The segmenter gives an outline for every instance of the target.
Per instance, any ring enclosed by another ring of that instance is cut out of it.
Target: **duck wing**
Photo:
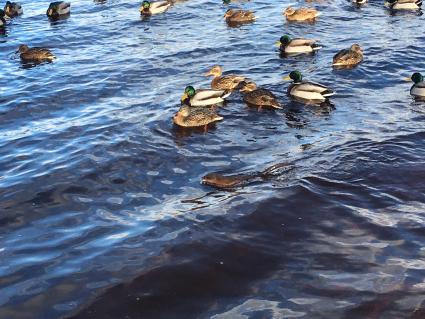
[[[317,42],[316,40],[307,39],[299,38],[295,38],[290,41],[289,46],[311,46]]]
[[[256,90],[249,92],[245,94],[244,99],[246,103],[258,106],[267,106],[278,109],[282,109],[282,108],[276,97],[273,93],[268,90],[264,89],[256,89]]]
[[[222,103],[225,100],[223,99],[227,97],[232,93],[225,90],[216,90],[202,89],[198,89],[200,90],[196,90],[196,94],[195,95],[190,101],[191,106],[205,106]]]
[[[160,9],[164,10],[170,6],[171,4],[167,1],[159,1],[157,2],[152,2],[151,4],[151,8],[149,9],[154,10]]]
[[[335,93],[334,91],[323,85],[314,82],[308,81],[300,83],[296,86],[296,90],[300,91],[316,93],[320,93],[322,96],[326,97],[334,95]]]

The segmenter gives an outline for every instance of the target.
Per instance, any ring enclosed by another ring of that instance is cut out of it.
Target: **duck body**
[[[23,10],[21,5],[19,3],[7,1],[4,8],[4,11],[7,16],[11,18],[16,17],[23,14]]]
[[[168,10],[171,5],[171,3],[167,1],[159,1],[155,2],[143,1],[140,10],[141,15],[148,16],[149,16],[162,13]]]
[[[224,102],[226,97],[228,97],[231,93],[230,91],[226,90],[199,89],[196,90],[191,86],[187,86],[181,100],[182,103],[192,107],[200,107],[216,105]]]
[[[362,5],[367,3],[367,0],[352,0],[352,2],[358,5]]]
[[[287,95],[294,99],[304,103],[311,104],[320,104],[327,101],[329,97],[335,94],[335,92],[327,87],[323,85],[314,82],[308,81],[302,81],[302,74],[298,71],[292,71],[289,76],[284,79],[292,79],[293,83],[288,87],[287,91]]]
[[[45,48],[36,48],[38,47],[30,48],[25,45],[21,45],[18,50],[19,54],[20,52],[20,57],[23,62],[41,63],[44,62],[52,62],[55,58],[55,57],[51,52],[51,51]]]
[[[222,75],[222,70],[220,66],[216,65],[217,66],[212,67],[210,71],[205,74],[205,76],[214,76],[214,77],[211,83],[211,88],[215,90],[225,90],[232,91],[236,89],[239,85],[241,82],[245,80],[245,77],[241,76],[231,75],[233,74],[227,75]]]
[[[256,18],[254,14],[254,12],[246,10],[236,10],[230,9],[228,10],[227,10],[224,16],[225,19],[228,24],[240,24],[252,22],[256,20]]]
[[[178,126],[189,128],[190,127],[200,127],[205,126],[205,127],[209,124],[219,121],[223,120],[223,117],[219,116],[216,112],[210,109],[206,108],[193,108],[187,105],[183,105],[175,115],[174,114],[173,121]]]
[[[67,2],[61,1],[56,1],[58,2],[54,2],[50,3],[49,7],[46,13],[48,17],[52,18],[53,19],[58,18],[62,16],[70,14],[70,10],[71,4]]]
[[[418,10],[421,8],[422,4],[422,0],[385,0],[385,5],[388,9],[393,10]]]
[[[291,39],[287,36],[281,36],[279,43],[279,48],[281,53],[286,54],[299,54],[312,53],[322,48],[317,44],[317,40],[298,38]]]
[[[333,58],[333,66],[355,66],[362,62],[363,60],[363,51],[359,45],[358,44],[354,44],[348,49],[344,49],[338,52]]]
[[[287,17],[286,18],[288,21],[301,22],[305,21],[310,22],[315,20],[320,14],[316,9],[310,8],[304,8],[304,7],[297,9],[291,8],[293,7],[288,7],[283,13],[283,15]]]
[[[411,78],[411,79],[414,83],[410,90],[410,94],[415,98],[423,100],[425,100],[425,81],[423,76],[419,73],[414,73]]]
[[[255,106],[260,109],[264,107],[265,108],[282,109],[282,107],[278,101],[275,95],[270,91],[266,89],[261,88],[257,88],[256,84],[252,82],[243,84],[245,85],[240,90],[243,95],[243,99],[246,104],[250,106]]]

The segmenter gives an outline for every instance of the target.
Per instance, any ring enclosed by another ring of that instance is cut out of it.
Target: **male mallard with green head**
[[[261,88],[257,88],[257,85],[253,82],[243,82],[239,92],[243,93],[243,98],[246,104],[258,107],[258,109],[264,108],[282,109],[281,105],[278,101],[275,95],[270,91],[266,89]]]
[[[288,88],[287,93],[290,97],[308,104],[313,104],[322,103],[328,100],[329,97],[335,94],[335,92],[327,87],[323,85],[316,83],[302,80],[302,74],[298,71],[293,71],[283,80],[292,80],[293,82]]]
[[[182,105],[178,112],[173,116],[173,122],[177,125],[183,127],[200,127],[204,126],[206,131],[208,124],[223,120],[223,117],[219,116],[216,112],[210,109],[206,108],[192,108],[187,105]]]
[[[280,48],[281,53],[286,54],[297,54],[312,53],[322,48],[317,44],[317,40],[298,38],[291,39],[288,35],[283,35],[280,39],[276,44]]]
[[[388,9],[393,10],[418,10],[421,8],[422,4],[422,0],[386,0],[384,4]]]
[[[359,64],[363,61],[363,50],[360,46],[359,44],[354,44],[348,49],[344,49],[338,52],[333,58],[333,66],[342,66],[353,67]]]
[[[52,62],[55,58],[55,57],[51,52],[51,51],[45,48],[37,48],[39,47],[30,48],[26,45],[20,45],[18,49],[17,53],[20,53],[20,57],[23,62],[41,63],[44,62]]]
[[[182,104],[185,104],[189,106],[195,107],[210,106],[224,102],[224,99],[232,93],[227,90],[219,90],[201,89],[195,90],[193,86],[186,87],[183,95],[181,99]]]
[[[420,73],[416,72],[415,71],[410,78],[406,78],[407,81],[413,81],[414,84],[412,86],[410,90],[410,94],[414,97],[421,100],[425,99],[425,83],[423,75]]]
[[[7,1],[4,8],[4,11],[7,16],[11,18],[16,17],[23,14],[23,10],[21,5],[19,3]]]
[[[224,15],[225,21],[229,24],[240,24],[252,22],[256,20],[256,18],[254,14],[254,12],[246,10],[240,10],[228,9]]]
[[[70,14],[70,8],[71,4],[67,2],[61,1],[56,1],[58,2],[54,2],[50,3],[49,7],[46,13],[49,18],[56,19],[60,17],[60,16],[64,16]]]
[[[222,75],[222,70],[220,66],[219,65],[215,65],[210,69],[211,70],[204,75],[207,76],[212,76],[214,77],[211,83],[211,88],[215,90],[228,90],[232,91],[236,89],[238,87],[239,83],[245,80],[245,77],[233,75]]]
[[[165,12],[171,5],[171,3],[167,1],[156,1],[158,2],[143,1],[140,10],[141,15],[143,15],[148,16]]]
[[[304,8],[304,7],[297,9],[292,8],[294,7],[288,7],[283,13],[283,14],[289,22],[290,21],[301,22],[305,21],[310,22],[315,20],[320,14],[316,9],[312,8]]]

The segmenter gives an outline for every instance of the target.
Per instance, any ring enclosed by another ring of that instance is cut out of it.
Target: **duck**
[[[411,77],[406,79],[406,80],[411,81],[415,84],[413,84],[410,90],[410,94],[414,97],[420,99],[425,99],[425,83],[424,78],[422,74],[418,72],[414,72]]]
[[[222,69],[219,65],[215,65],[210,69],[211,70],[204,75],[207,76],[212,76],[214,77],[211,83],[211,88],[215,90],[227,90],[232,91],[236,89],[241,82],[245,80],[245,77],[233,75],[222,75]]]
[[[306,81],[302,81],[302,76],[301,72],[297,71],[293,71],[283,80],[292,80],[293,82],[288,88],[287,95],[296,100],[299,100],[307,104],[319,104],[327,101],[329,97],[334,95],[336,93],[334,91],[323,85],[312,82]]]
[[[182,105],[178,112],[174,115],[173,120],[174,123],[179,126],[188,128],[193,127],[200,127],[204,126],[205,132],[208,125],[215,122],[223,120],[223,117],[219,116],[216,112],[210,109],[206,108],[192,108],[188,105]]]
[[[39,47],[30,48],[26,45],[20,45],[16,53],[20,53],[20,57],[23,62],[41,63],[44,62],[52,62],[56,57],[52,54],[50,50],[45,48],[37,48]]]
[[[287,17],[285,18],[289,21],[296,21],[300,22],[305,21],[314,21],[320,14],[316,9],[312,8],[307,8],[303,7],[298,9],[294,9],[293,7],[288,7],[283,13],[283,15]]]
[[[321,46],[317,45],[317,40],[298,38],[291,39],[288,35],[285,35],[280,38],[280,40],[275,44],[279,46],[281,53],[286,54],[296,54],[313,53],[321,49]]]
[[[367,3],[367,0],[352,0],[353,3],[358,5],[359,6]]]
[[[2,30],[5,28],[6,22],[5,17],[5,13],[1,8],[0,10],[0,30]]]
[[[21,5],[19,3],[7,1],[4,8],[4,11],[7,16],[11,18],[16,17],[23,14],[23,10]]]
[[[422,4],[422,0],[386,0],[384,4],[388,9],[393,10],[418,10],[421,8]]]
[[[167,1],[156,1],[158,2],[143,1],[140,10],[141,15],[143,15],[148,16],[165,12],[171,5],[171,3]]]
[[[240,10],[228,9],[224,15],[225,21],[229,24],[239,24],[252,22],[256,20],[256,18],[254,14],[254,12],[246,10]]]
[[[212,106],[224,102],[226,97],[227,97],[232,93],[227,90],[221,90],[201,89],[195,90],[193,86],[187,86],[181,99],[182,104],[186,104],[189,106],[193,107]]]
[[[50,3],[49,7],[46,13],[48,17],[52,18],[53,19],[58,18],[61,16],[68,15],[70,12],[70,8],[71,4],[67,2],[61,1],[56,1],[58,2],[54,2]]]
[[[338,52],[333,58],[333,66],[348,66],[350,67],[355,66],[359,64],[363,61],[363,50],[359,44],[352,44],[349,49],[344,49]]]
[[[259,110],[264,107],[276,109],[282,109],[281,105],[278,101],[275,95],[270,91],[266,89],[261,88],[257,88],[257,85],[253,82],[244,82],[241,88],[240,87],[240,92],[243,93],[243,98],[245,103],[251,106],[257,106]]]

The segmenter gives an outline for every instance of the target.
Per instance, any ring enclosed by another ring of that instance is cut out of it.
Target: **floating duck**
[[[58,17],[70,14],[70,8],[71,4],[67,2],[61,1],[56,1],[58,2],[54,2],[50,3],[49,7],[46,13],[48,17],[52,18],[53,19],[60,18]]]
[[[338,52],[333,58],[333,66],[344,66],[353,67],[357,65],[363,61],[363,51],[359,44],[354,44],[348,49],[344,49]]]
[[[385,6],[391,10],[418,10],[421,8],[422,4],[422,0],[386,0],[384,4]]]
[[[16,17],[23,14],[23,10],[21,5],[19,3],[7,1],[4,8],[4,11],[7,16],[11,18]]]
[[[196,90],[191,86],[186,87],[183,95],[181,99],[182,104],[186,104],[186,105],[194,107],[203,106],[210,106],[224,102],[224,99],[232,93],[227,90],[220,90],[200,89]]]
[[[173,117],[173,122],[177,125],[183,127],[200,127],[204,126],[206,131],[208,124],[223,120],[223,117],[219,116],[216,112],[210,109],[206,108],[192,108],[187,105],[183,105],[179,110]]]
[[[245,80],[245,77],[233,75],[222,75],[222,70],[220,66],[216,65],[212,67],[210,71],[205,74],[205,76],[214,76],[214,77],[211,83],[211,88],[217,90],[228,90],[232,91],[236,89],[238,87],[239,83]]]
[[[352,0],[352,2],[360,6],[361,5],[368,3],[367,2],[367,0]]]
[[[414,97],[420,99],[425,99],[425,83],[423,75],[420,73],[416,72],[415,71],[410,78],[406,78],[407,81],[413,81],[414,83],[410,90],[410,94]]]
[[[264,107],[278,109],[282,109],[282,108],[275,95],[271,91],[261,88],[257,88],[257,85],[253,82],[247,82],[249,83],[244,83],[240,90],[243,94],[243,98],[246,104],[253,106],[257,106],[260,109]]]
[[[20,53],[20,57],[23,62],[41,63],[44,62],[52,62],[55,58],[55,57],[51,52],[51,51],[45,48],[41,48],[33,47],[35,48],[30,48],[26,45],[20,45],[18,49],[17,53]]]
[[[280,39],[276,44],[280,49],[281,53],[288,54],[297,54],[312,53],[322,48],[316,44],[317,40],[306,39],[300,38],[291,39],[288,35],[283,35]]]
[[[292,8],[294,7],[288,7],[283,13],[283,15],[287,17],[285,18],[289,21],[296,21],[300,22],[305,21],[309,22],[310,21],[314,21],[320,14],[316,9],[310,8],[304,8],[304,7],[297,9]]]
[[[254,14],[254,12],[246,10],[238,10],[228,9],[224,15],[225,21],[229,24],[240,24],[252,22],[256,20],[256,18]]]
[[[0,30],[3,30],[6,24],[5,16],[5,12],[1,9],[0,10]]]
[[[327,87],[313,82],[302,81],[302,74],[298,71],[293,71],[283,80],[293,80],[293,83],[289,87],[287,91],[288,96],[307,104],[319,104],[327,101],[329,97],[335,94],[335,92]]]
[[[171,5],[171,3],[167,1],[156,1],[158,2],[143,1],[140,10],[141,15],[143,15],[148,16],[165,12]]]

